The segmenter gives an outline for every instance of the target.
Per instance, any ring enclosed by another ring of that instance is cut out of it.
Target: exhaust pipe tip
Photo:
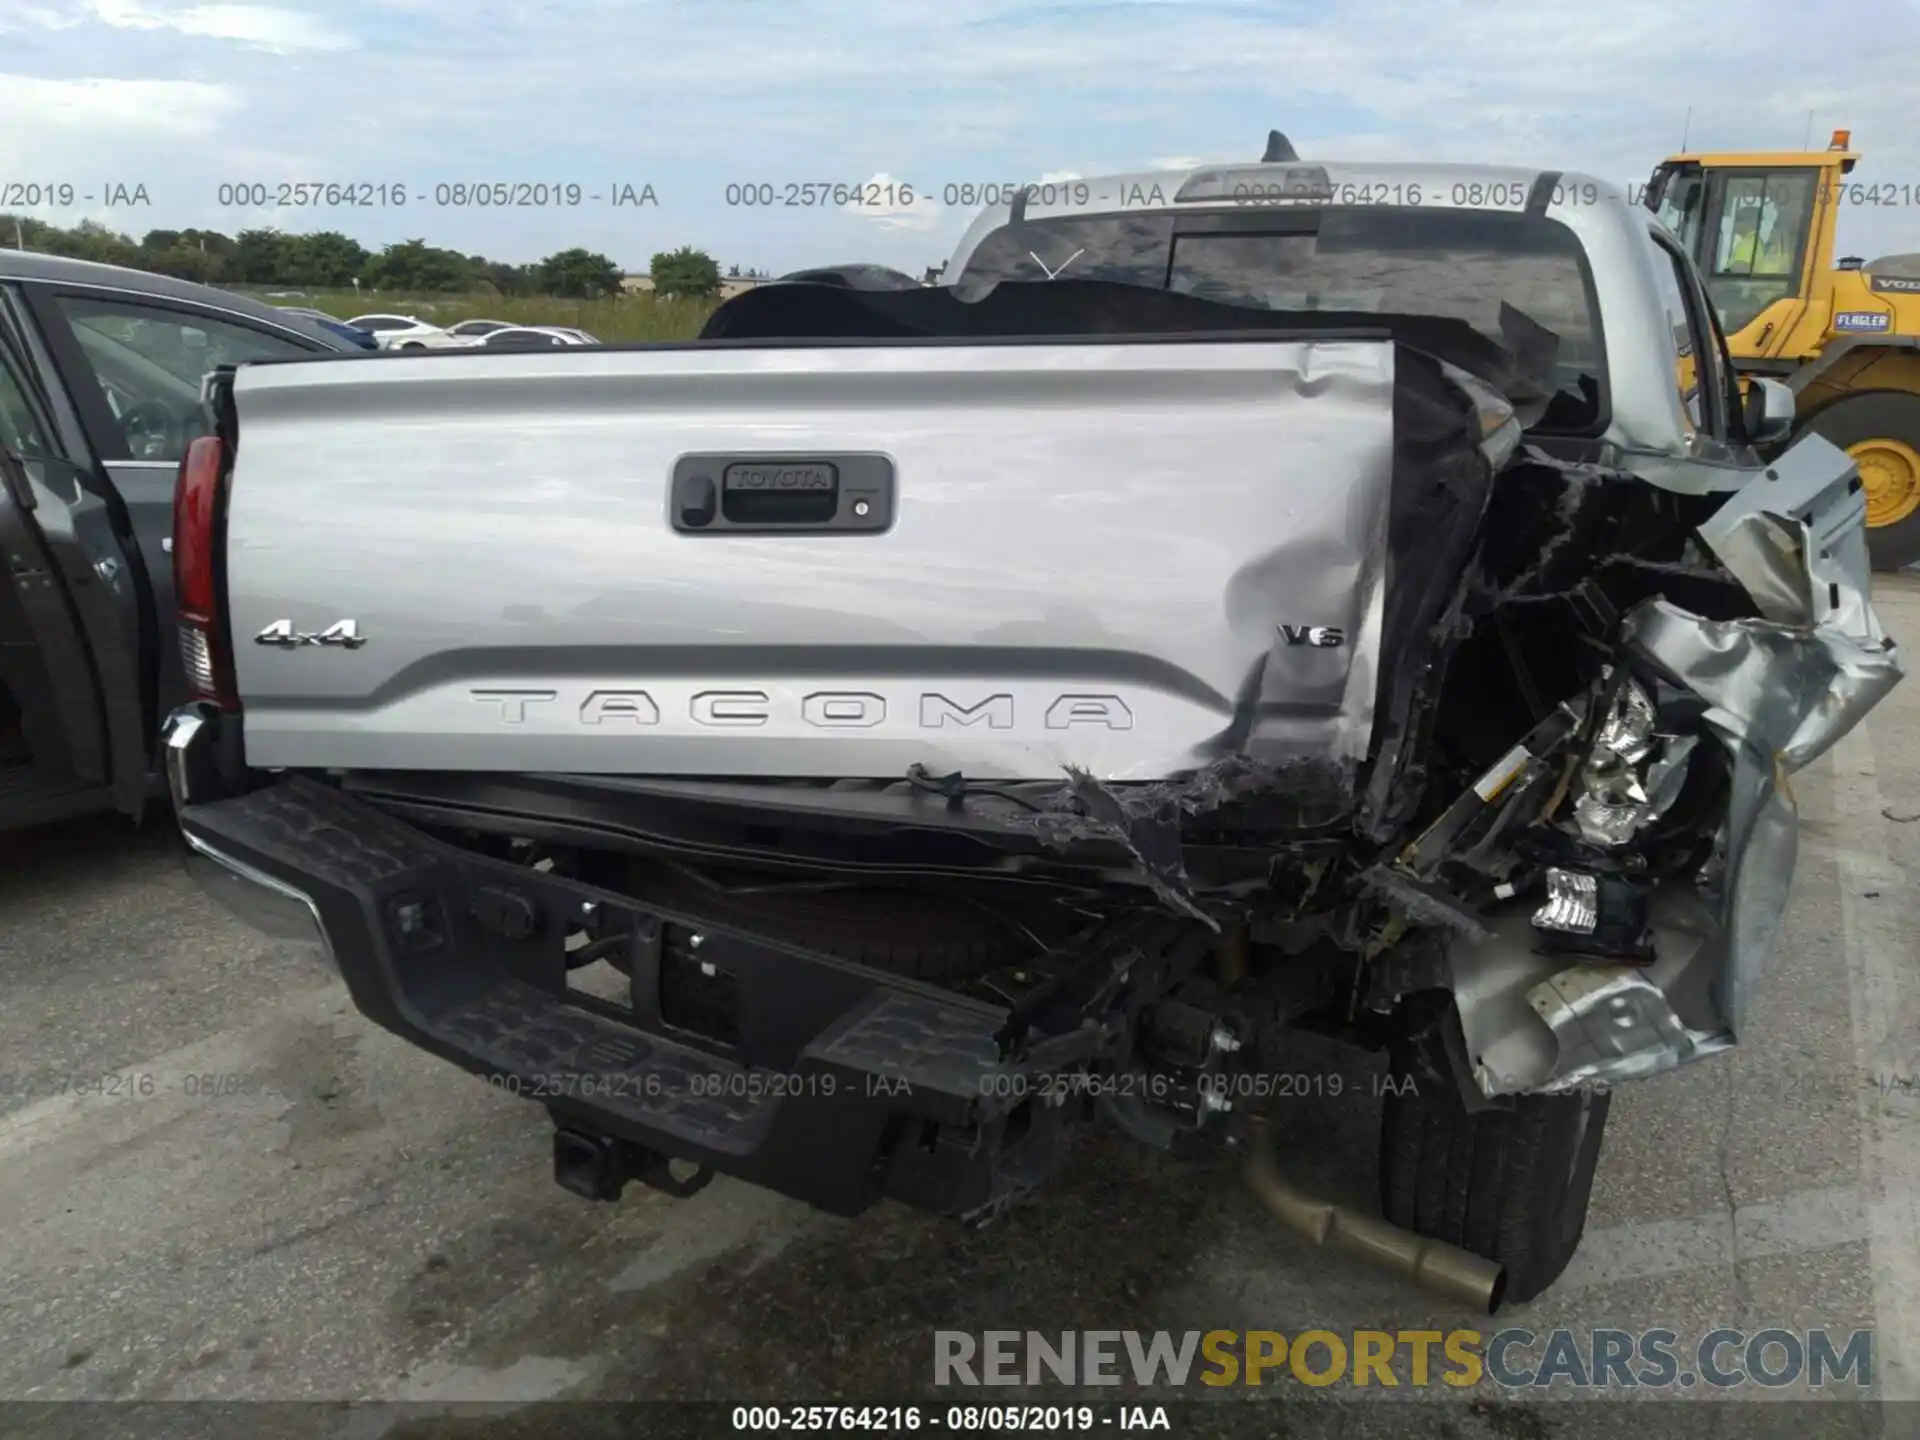
[[[1507,1278],[1504,1266],[1462,1248],[1425,1237],[1378,1217],[1311,1195],[1288,1182],[1279,1169],[1270,1126],[1257,1116],[1249,1127],[1248,1184],[1280,1223],[1315,1246],[1342,1251],[1401,1277],[1430,1293],[1489,1315],[1496,1314],[1505,1298]]]

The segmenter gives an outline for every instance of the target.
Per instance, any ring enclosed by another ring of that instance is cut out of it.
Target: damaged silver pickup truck
[[[883,1198],[983,1218],[1041,1185],[1080,1123],[1108,1123],[1158,1146],[1251,1139],[1265,1195],[1293,1225],[1488,1309],[1551,1285],[1578,1245],[1612,1087],[1732,1046],[1766,969],[1796,861],[1792,774],[1822,754],[1899,680],[1900,662],[1871,607],[1860,482],[1844,453],[1813,437],[1765,464],[1793,411],[1784,386],[1738,383],[1692,262],[1649,215],[1590,177],[1475,168],[1306,165],[1283,159],[1094,182],[1051,209],[1038,192],[981,217],[936,288],[774,284],[731,300],[689,344],[245,364],[210,383],[217,434],[193,444],[175,499],[180,641],[200,698],[171,719],[166,747],[180,824],[207,880],[263,926],[319,939],[371,1021],[550,1110],[558,1181],[605,1200],[634,1180],[686,1195],[717,1171],[850,1215]],[[1384,1103],[1380,1217],[1314,1200],[1281,1181],[1256,1099],[1307,1028],[1383,1052],[1413,1083]]]

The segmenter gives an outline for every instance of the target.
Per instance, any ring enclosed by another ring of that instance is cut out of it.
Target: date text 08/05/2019
[[[217,185],[214,204],[221,208],[266,209],[400,208],[409,206],[446,209],[575,209],[594,204],[617,208],[658,208],[660,200],[653,184],[642,180],[613,180],[591,183],[556,180],[514,180],[443,181],[427,184],[395,182],[298,180],[225,182]]]
[[[917,1405],[871,1406],[735,1406],[730,1421],[735,1432],[828,1433],[871,1431],[880,1435],[923,1430],[1000,1433],[1029,1431],[1042,1434],[1102,1429],[1167,1431],[1173,1429],[1164,1406],[1136,1405],[1107,1406],[1026,1405],[958,1406],[924,1409]]]
[[[1376,1073],[1348,1076],[1336,1071],[1294,1072],[1251,1071],[1231,1072],[1204,1072],[1181,1081],[1166,1073],[1143,1071],[1109,1072],[1072,1071],[1052,1073],[999,1072],[982,1077],[979,1085],[983,1096],[1018,1099],[1032,1096],[1055,1102],[1079,1095],[1169,1100],[1184,1086],[1223,1101],[1246,1099],[1335,1099],[1369,1095],[1375,1097],[1418,1094],[1417,1082],[1410,1074]]]
[[[569,1071],[543,1074],[491,1073],[484,1077],[494,1087],[525,1098],[657,1099],[672,1095],[711,1099],[759,1100],[786,1097],[901,1097],[914,1093],[907,1079],[875,1073],[846,1078],[831,1072],[718,1071],[668,1075],[655,1071],[594,1073]],[[1209,1096],[1222,1110],[1243,1099],[1310,1099],[1417,1094],[1417,1083],[1410,1075],[1376,1074],[1348,1077],[1336,1072],[1244,1072],[1190,1076],[1185,1085]],[[980,1077],[979,1094],[984,1098],[1019,1100],[1032,1097],[1057,1105],[1076,1097],[1133,1097],[1168,1101],[1179,1093],[1179,1082],[1169,1075],[1143,1071],[1113,1072],[1070,1071],[1049,1073],[995,1072]]]

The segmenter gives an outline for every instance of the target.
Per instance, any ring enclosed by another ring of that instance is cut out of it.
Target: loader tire
[[[1520,1097],[1510,1106],[1469,1113],[1452,1087],[1429,1084],[1387,1095],[1383,1103],[1380,1161],[1380,1198],[1385,1218],[1409,1230],[1462,1248],[1506,1267],[1505,1300],[1524,1303],[1556,1282],[1577,1250],[1583,1231],[1611,1097],[1607,1091]]]
[[[1803,427],[1851,454],[1860,469],[1868,508],[1867,546],[1874,571],[1896,571],[1920,560],[1920,396],[1898,391],[1878,391],[1849,396],[1816,413]]]

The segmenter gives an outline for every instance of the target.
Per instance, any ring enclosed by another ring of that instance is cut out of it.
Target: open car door
[[[0,557],[6,568],[0,583],[0,830],[32,825],[91,810],[117,808],[138,817],[150,793],[152,774],[140,597],[113,502],[85,453],[74,450],[78,432],[60,425],[53,397],[39,381],[31,340],[0,293]]]

